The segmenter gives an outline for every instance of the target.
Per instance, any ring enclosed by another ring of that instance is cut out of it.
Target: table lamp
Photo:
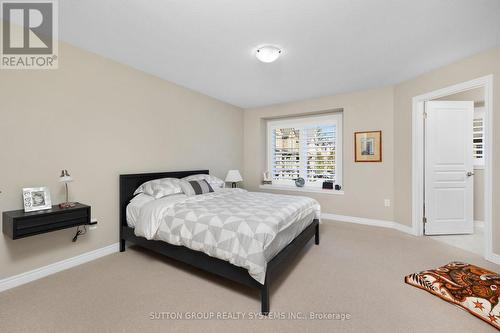
[[[61,208],[67,208],[74,207],[76,203],[69,202],[68,187],[68,183],[72,182],[73,178],[69,175],[68,171],[64,169],[64,170],[61,171],[61,174],[58,181],[65,184],[66,202],[64,203],[59,204],[60,209]]]
[[[232,188],[236,188],[237,186],[237,182],[241,182],[243,180],[239,170],[229,170],[226,176],[225,182],[231,182],[232,184]]]

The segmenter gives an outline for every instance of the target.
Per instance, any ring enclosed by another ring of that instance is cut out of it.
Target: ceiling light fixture
[[[269,63],[273,62],[278,59],[282,51],[278,47],[269,45],[265,46],[263,46],[257,49],[256,52],[256,56],[258,60],[265,63]]]

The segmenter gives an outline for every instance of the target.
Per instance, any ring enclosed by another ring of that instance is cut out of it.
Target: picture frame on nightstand
[[[35,188],[23,188],[23,194],[22,192],[23,199],[24,211],[29,212],[50,209],[52,208],[50,193],[49,187],[37,187]]]

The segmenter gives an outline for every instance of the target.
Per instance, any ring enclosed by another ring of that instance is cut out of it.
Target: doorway
[[[421,95],[413,98],[413,125],[412,198],[413,232],[418,235],[434,235],[429,236],[453,246],[460,247],[480,255],[491,261],[495,261],[492,246],[491,216],[492,184],[491,165],[492,137],[492,92],[493,78],[491,75]]]
[[[477,88],[436,99],[426,103],[425,110],[427,117],[424,122],[426,141],[425,148],[425,189],[424,198],[426,223],[424,225],[424,234],[436,240],[483,256],[484,250],[484,112],[484,88]],[[439,129],[439,133],[434,132]]]

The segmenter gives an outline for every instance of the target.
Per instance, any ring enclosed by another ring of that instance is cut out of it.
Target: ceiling
[[[500,44],[500,0],[236,0],[65,0],[59,2],[61,39],[72,44],[237,106],[249,108],[377,87],[398,83],[454,61]],[[254,55],[256,47],[264,44],[273,44],[282,47],[284,53],[276,62],[269,64],[258,62]]]

